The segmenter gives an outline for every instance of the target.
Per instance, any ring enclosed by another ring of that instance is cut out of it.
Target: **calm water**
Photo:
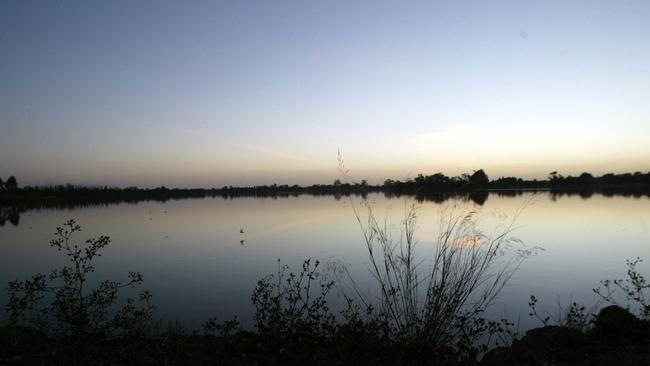
[[[66,259],[48,245],[56,226],[73,217],[83,228],[79,240],[104,234],[112,238],[112,243],[97,262],[96,277],[125,278],[128,271],[137,270],[145,275],[145,287],[152,290],[160,319],[183,321],[190,326],[196,326],[209,317],[224,319],[237,315],[246,322],[251,316],[250,294],[258,279],[276,271],[278,257],[285,263],[297,266],[305,258],[340,261],[348,265],[356,279],[363,284],[369,280],[365,247],[350,201],[345,198],[302,196],[276,199],[242,198],[227,200],[216,198],[96,206],[74,209],[29,211],[21,214],[18,227],[8,223],[0,227],[0,282],[26,277],[37,272],[46,272]],[[531,293],[540,299],[542,309],[555,311],[557,297],[565,304],[571,299],[591,304],[596,300],[591,290],[602,279],[624,277],[625,260],[639,256],[650,262],[650,198],[592,196],[587,199],[575,196],[552,197],[545,193],[529,194],[513,197],[504,197],[491,194],[482,206],[463,201],[425,202],[418,204],[418,236],[422,253],[430,249],[438,229],[437,222],[442,209],[456,203],[468,209],[480,209],[484,228],[488,230],[496,223],[495,214],[513,215],[518,209],[527,206],[517,221],[519,228],[514,234],[529,246],[539,246],[546,249],[525,262],[506,288],[491,311],[501,317],[505,310],[514,319],[521,313],[521,326],[537,325],[527,316],[527,302]],[[389,199],[379,194],[368,197],[379,217],[387,217],[389,222],[398,223],[411,199],[397,198]],[[650,275],[650,263],[643,263],[641,270]],[[0,302],[6,303],[6,294],[1,292]],[[3,311],[0,319],[7,319]]]

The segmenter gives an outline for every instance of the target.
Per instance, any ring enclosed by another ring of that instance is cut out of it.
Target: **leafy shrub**
[[[614,297],[616,290],[621,290],[623,293],[627,302],[626,308],[630,311],[632,307],[642,319],[650,320],[650,300],[646,292],[650,289],[650,285],[645,277],[638,271],[636,267],[643,260],[638,257],[634,260],[626,260],[627,268],[627,279],[607,280],[601,281],[601,287],[597,287],[593,291],[604,300],[612,304],[619,305]]]
[[[143,280],[142,274],[130,271],[127,282],[104,280],[95,288],[88,288],[89,275],[95,271],[93,260],[102,255],[100,251],[110,244],[110,237],[102,236],[86,240],[85,245],[75,244],[71,240],[74,234],[81,231],[81,227],[72,219],[56,229],[55,237],[49,244],[67,256],[70,264],[54,270],[48,276],[39,273],[24,281],[13,281],[8,284],[9,301],[6,307],[12,323],[30,323],[51,334],[80,336],[86,334],[108,335],[120,332],[130,334],[142,333],[146,323],[150,321],[155,307],[150,304],[151,296],[150,291],[143,291],[136,299],[128,298],[124,307],[115,310],[115,305],[120,289],[139,286]]]
[[[600,282],[601,286],[594,288],[593,292],[601,299],[587,310],[585,306],[576,302],[570,302],[569,308],[562,306],[558,298],[556,314],[549,314],[541,315],[537,309],[538,299],[531,294],[528,305],[530,310],[529,315],[536,318],[544,325],[554,324],[559,326],[563,326],[584,332],[592,328],[598,308],[605,302],[623,307],[636,313],[642,319],[650,320],[650,301],[647,297],[646,292],[650,287],[645,277],[637,269],[637,265],[643,260],[638,257],[633,260],[626,260],[627,270],[627,279],[604,280]],[[622,290],[626,304],[622,305],[617,301],[616,292]]]
[[[321,281],[321,274],[317,271],[321,262],[308,259],[303,262],[300,273],[292,273],[287,265],[279,265],[278,273],[259,280],[253,292],[251,299],[255,307],[255,326],[261,334],[321,337],[327,337],[333,330],[335,326],[335,318],[328,306],[327,297],[334,285],[333,281]]]
[[[537,307],[538,300],[535,296],[531,295],[530,300],[528,304],[529,308],[529,316],[537,318],[544,326],[551,324],[566,327],[583,332],[587,331],[592,326],[594,314],[600,304],[593,305],[588,311],[585,306],[585,305],[571,300],[568,308],[562,305],[559,299],[557,301],[557,312],[554,314],[548,314],[542,315],[538,312]]]

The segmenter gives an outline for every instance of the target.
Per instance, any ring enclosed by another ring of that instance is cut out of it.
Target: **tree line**
[[[372,185],[365,179],[358,182],[344,182],[338,179],[329,184],[316,184],[307,186],[293,185],[285,185],[226,186],[219,188],[192,188],[188,189],[170,188],[163,186],[153,188],[94,186],[71,185],[29,186],[19,187],[15,177],[11,176],[5,181],[0,180],[0,199],[7,200],[14,198],[62,198],[72,200],[90,200],[98,198],[127,201],[132,200],[151,199],[160,200],[169,199],[214,196],[232,197],[243,196],[280,196],[305,194],[322,195],[337,195],[364,194],[372,192],[382,192],[395,195],[408,194],[424,196],[446,193],[464,193],[492,190],[511,190],[544,189],[554,191],[603,191],[622,190],[650,191],[650,172],[644,173],[639,172],[619,174],[609,173],[598,177],[586,172],[576,176],[564,176],[555,171],[549,173],[548,178],[542,180],[513,177],[501,177],[491,180],[482,168],[470,174],[462,174],[458,176],[448,176],[440,172],[430,175],[419,174],[414,178],[402,180],[386,179],[382,184]]]

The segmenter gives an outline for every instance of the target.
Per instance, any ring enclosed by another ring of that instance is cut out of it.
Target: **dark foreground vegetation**
[[[0,326],[0,364],[5,365],[483,365],[487,366],[508,365],[617,365],[649,365],[650,361],[649,323],[636,317],[621,307],[611,306],[603,309],[595,317],[591,328],[584,332],[565,326],[546,326],[530,330],[521,338],[515,340],[508,346],[494,348],[480,358],[466,357],[450,347],[423,347],[388,340],[374,329],[359,325],[342,325],[325,336],[311,331],[298,330],[288,333],[270,333],[237,330],[212,333],[185,333],[171,330],[137,337],[99,337],[95,336],[73,337],[52,337],[33,327],[17,326]]]
[[[277,273],[259,280],[250,298],[255,308],[253,328],[243,328],[236,319],[223,322],[208,318],[200,329],[185,329],[181,324],[165,329],[152,323],[156,311],[150,292],[136,290],[143,284],[143,275],[130,272],[123,281],[111,280],[98,281],[92,277],[94,261],[111,240],[103,235],[80,243],[74,239],[82,229],[72,220],[58,228],[50,245],[68,257],[69,264],[48,274],[36,274],[30,279],[13,281],[8,284],[9,302],[6,307],[11,322],[0,327],[0,365],[15,365],[359,365],[647,365],[650,361],[650,302],[645,297],[650,286],[636,268],[640,259],[630,262],[626,280],[603,281],[595,291],[607,305],[596,314],[575,303],[553,316],[538,313],[536,298],[530,297],[530,315],[539,319],[542,327],[530,330],[522,337],[509,319],[488,320],[483,315],[522,260],[533,253],[531,247],[508,252],[518,241],[509,239],[513,222],[508,222],[491,237],[478,231],[473,213],[448,214],[443,221],[431,265],[427,266],[415,255],[413,238],[416,216],[414,209],[407,211],[402,227],[403,236],[394,242],[369,208],[366,216],[355,208],[368,251],[370,268],[377,285],[373,296],[357,287],[344,268],[335,276],[323,271],[319,262],[307,259],[296,271],[280,265]],[[335,289],[342,293],[348,305],[341,311],[331,311],[328,300]],[[626,309],[615,303],[624,300]]]

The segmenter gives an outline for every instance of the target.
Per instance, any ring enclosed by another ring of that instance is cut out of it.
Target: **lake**
[[[65,256],[48,246],[56,227],[69,219],[75,219],[84,229],[77,237],[79,241],[102,234],[111,236],[112,242],[97,260],[95,278],[126,279],[127,271],[138,271],[144,274],[144,288],[150,289],[158,309],[157,317],[164,322],[178,320],[190,327],[197,327],[209,317],[225,320],[237,316],[246,324],[250,324],[252,309],[250,295],[259,278],[277,272],[278,260],[297,269],[306,257],[346,265],[360,285],[370,285],[366,246],[353,207],[361,208],[363,198],[301,195],[296,197],[268,198],[216,198],[171,200],[166,202],[153,201],[60,209],[27,210],[21,213],[17,226],[7,221],[0,228],[0,282],[26,278],[37,272],[45,272],[65,262]],[[404,207],[412,203],[417,204],[418,226],[416,234],[419,252],[424,256],[433,250],[440,215],[453,206],[468,210],[478,210],[482,227],[488,232],[504,214],[512,218],[518,210],[522,210],[516,221],[515,235],[528,246],[544,248],[523,263],[490,310],[491,315],[501,317],[506,313],[524,328],[540,325],[528,317],[527,304],[531,293],[538,297],[541,311],[555,312],[558,302],[580,301],[590,306],[598,300],[591,290],[602,280],[625,277],[625,260],[640,257],[648,260],[639,266],[643,273],[650,274],[650,198],[594,195],[587,198],[576,195],[554,196],[547,192],[531,193],[510,196],[491,193],[482,205],[471,200],[456,198],[442,202],[416,201],[412,198],[388,198],[379,193],[367,195],[367,200],[378,216],[397,226],[404,214]],[[5,305],[7,297],[4,291],[0,295],[0,302]],[[8,316],[2,311],[1,320]]]

